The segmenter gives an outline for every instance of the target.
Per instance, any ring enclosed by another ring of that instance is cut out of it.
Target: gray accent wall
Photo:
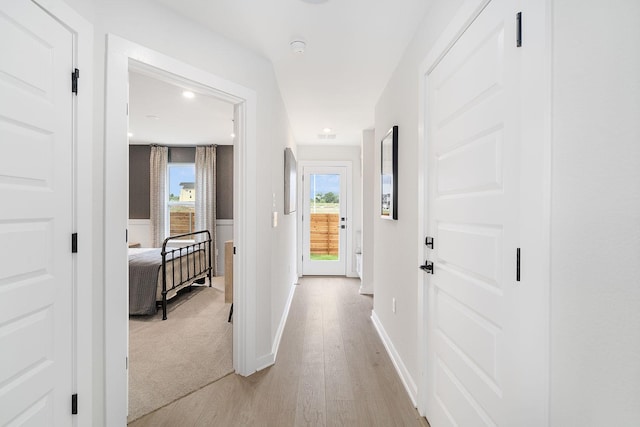
[[[168,159],[169,163],[195,163],[195,147],[169,147]]]
[[[146,145],[131,145],[129,148],[129,219],[150,219],[150,200],[149,196],[150,188],[150,146]]]
[[[129,145],[129,219],[150,219],[150,203],[149,199],[150,185],[150,145]],[[217,146],[217,172],[216,176],[217,182],[217,219],[233,219],[233,146],[229,145]],[[169,161],[175,163],[195,163],[195,147],[170,147],[169,152]]]
[[[233,219],[233,145],[219,145],[217,148],[217,164],[216,175],[217,193],[216,197],[217,205],[217,219]]]

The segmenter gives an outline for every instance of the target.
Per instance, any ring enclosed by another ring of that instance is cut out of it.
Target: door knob
[[[427,273],[430,274],[434,274],[434,267],[433,262],[429,262],[428,260],[425,260],[425,264],[424,264],[418,267],[423,270]]]

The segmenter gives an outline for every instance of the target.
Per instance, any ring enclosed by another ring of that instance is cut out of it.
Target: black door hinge
[[[236,252],[236,248],[234,245],[233,249],[233,253],[235,256]]]
[[[72,415],[76,415],[78,414],[77,397],[78,397],[77,394],[73,394],[72,397],[71,401],[72,411]]]
[[[516,46],[521,48],[522,44],[522,12],[518,12],[516,15]]]
[[[72,79],[72,92],[77,95],[78,93],[78,88],[79,70],[76,68],[75,68],[71,75]]]
[[[76,253],[78,252],[77,233],[73,233],[71,237],[72,249],[72,253]]]
[[[520,282],[520,276],[521,270],[520,272],[521,259],[521,255],[520,248],[517,248],[516,255],[516,281]]]

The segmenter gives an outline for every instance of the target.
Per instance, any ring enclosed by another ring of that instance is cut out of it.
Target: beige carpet
[[[129,323],[130,342],[129,355],[129,422],[170,403],[232,372],[232,324],[227,322],[230,304],[224,304],[224,291],[215,288],[220,286],[220,282],[214,278],[214,287],[203,286],[193,287],[193,292],[181,294],[168,304],[168,320],[161,321],[161,310],[154,316],[131,316]]]

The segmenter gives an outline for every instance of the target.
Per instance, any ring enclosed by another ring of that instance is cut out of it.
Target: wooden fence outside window
[[[310,251],[312,255],[339,255],[339,213],[312,213],[310,225]]]
[[[170,212],[170,236],[174,235],[188,233],[195,231],[195,212],[189,211],[183,211],[179,212]]]

